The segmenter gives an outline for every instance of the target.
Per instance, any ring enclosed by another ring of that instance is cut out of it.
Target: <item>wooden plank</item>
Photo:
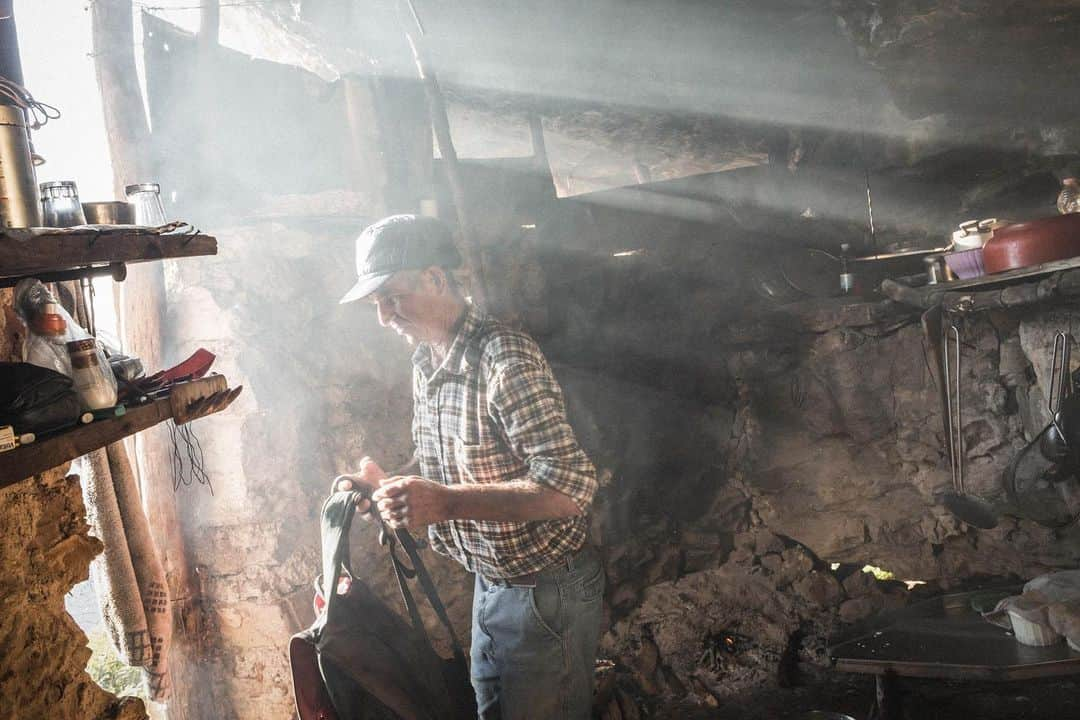
[[[0,489],[44,471],[64,464],[87,453],[145,429],[171,417],[172,411],[169,398],[163,398],[146,405],[132,408],[125,415],[115,418],[105,419],[77,427],[57,435],[0,454]]]
[[[136,263],[163,259],[213,255],[217,254],[217,241],[213,236],[198,234],[157,234],[146,232],[114,232],[98,233],[91,231],[62,232],[42,234],[16,230],[10,230],[0,234],[0,277],[26,276],[90,266],[117,263]]]
[[[1027,280],[1031,282],[1053,274],[1080,268],[1080,256],[1012,270],[965,280],[960,280],[932,285],[913,285],[912,282],[926,276],[914,276],[883,280],[881,287],[882,293],[893,300],[919,308],[927,309],[940,303],[947,294],[968,290],[984,290]]]

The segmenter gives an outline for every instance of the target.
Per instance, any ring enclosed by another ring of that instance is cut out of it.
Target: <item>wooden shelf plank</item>
[[[948,306],[950,297],[955,301],[969,297],[973,300],[990,297],[989,291],[996,293],[1005,288],[1013,288],[1011,301],[1003,304],[991,302],[982,308],[976,302],[969,311],[1026,304],[1042,300],[1058,292],[1057,283],[1051,281],[1043,291],[1038,286],[1052,276],[1059,278],[1074,278],[1065,284],[1069,286],[1064,294],[1077,294],[1075,278],[1080,272],[1080,256],[964,280],[925,285],[925,277],[920,275],[884,280],[881,285],[881,293],[897,302],[925,310],[939,304]],[[1014,289],[1028,286],[1028,291]],[[956,312],[956,307],[945,307]]]
[[[156,234],[147,230],[132,229],[128,231],[111,231],[99,232],[87,230],[41,233],[24,230],[8,230],[0,233],[0,277],[20,277],[116,263],[136,263],[163,259],[213,255],[217,254],[217,240],[212,236],[200,234]]]
[[[215,374],[200,379],[174,385],[170,396],[157,399],[144,405],[131,407],[123,416],[97,420],[89,424],[76,426],[54,435],[0,454],[0,489],[47,470],[64,464],[91,451],[105,446],[171,418],[179,424],[219,412],[227,408],[243,390],[242,386],[229,389],[222,376]]]
[[[0,454],[0,488],[4,487],[63,464],[94,450],[150,427],[173,416],[170,400],[166,397],[142,406],[130,408],[123,416],[98,420],[86,425],[81,425],[56,435]]]

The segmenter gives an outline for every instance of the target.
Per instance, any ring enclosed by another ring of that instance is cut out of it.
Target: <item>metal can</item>
[[[32,160],[25,114],[21,108],[8,105],[0,105],[0,228],[21,228],[42,226],[42,213],[35,171]]]

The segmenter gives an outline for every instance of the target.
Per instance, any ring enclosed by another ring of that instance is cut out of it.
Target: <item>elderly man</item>
[[[604,575],[596,553],[587,543],[588,516],[597,485],[595,471],[567,423],[562,393],[541,350],[529,336],[506,328],[470,304],[450,271],[460,263],[448,228],[435,219],[397,214],[366,228],[357,241],[358,282],[341,302],[365,298],[375,306],[381,326],[392,328],[413,346],[413,436],[421,475],[389,478],[375,462],[365,459],[359,473],[339,478],[339,490],[366,483],[382,518],[393,528],[427,528],[432,548],[455,559],[476,576],[472,616],[471,675],[481,718],[530,719],[589,718],[594,666],[600,626]]]

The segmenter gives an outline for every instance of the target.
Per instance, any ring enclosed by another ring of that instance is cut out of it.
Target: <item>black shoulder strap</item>
[[[392,536],[388,534],[384,536],[390,549],[390,555],[402,597],[415,628],[427,638],[427,635],[414,598],[408,586],[407,579],[416,577],[430,605],[450,636],[452,648],[455,658],[461,662],[465,661],[464,651],[435,586],[418,551],[415,541],[405,529],[397,529]],[[412,567],[406,567],[395,551],[395,544],[400,544],[408,556]]]
[[[322,593],[327,605],[325,616],[329,616],[330,610],[334,603],[338,581],[343,572],[351,572],[349,553],[349,531],[354,513],[356,497],[362,493],[354,491],[333,492],[324,503],[321,516],[322,556]]]
[[[449,634],[455,658],[464,663],[465,656],[462,645],[450,621],[444,605],[418,551],[415,541],[405,529],[399,529],[391,533],[372,506],[371,512],[381,525],[380,542],[387,545],[401,594],[414,627],[430,642],[413,596],[406,581],[416,576],[432,608]],[[327,605],[324,617],[328,617],[335,603],[337,584],[343,573],[351,573],[349,546],[349,534],[357,497],[369,495],[361,491],[334,492],[325,502],[322,509],[322,592]],[[409,567],[398,557],[395,547],[398,543],[403,548],[413,567]]]

